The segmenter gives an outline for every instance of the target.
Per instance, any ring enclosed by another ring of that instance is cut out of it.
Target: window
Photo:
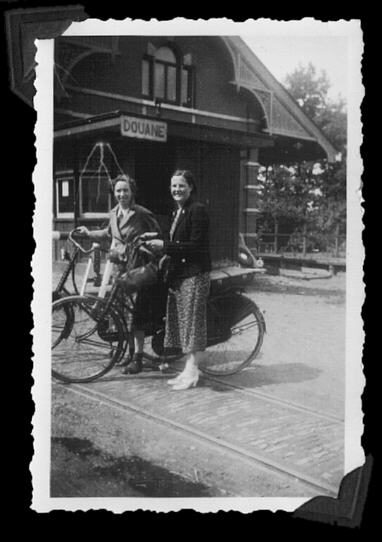
[[[85,175],[81,176],[80,181],[80,204],[81,216],[85,218],[103,218],[108,214],[111,208],[111,202],[112,196],[110,190],[110,185],[109,178],[105,175],[100,175],[95,172],[93,175],[89,172]]]
[[[194,91],[193,84],[194,79],[193,74],[193,68],[190,66],[183,66],[182,70],[181,81],[181,105],[188,107],[192,107],[193,103],[193,95]]]
[[[147,59],[143,59],[142,64],[142,94],[145,96],[150,96],[151,92],[150,87],[150,80],[151,64],[149,60]]]
[[[73,218],[74,214],[74,177],[69,174],[56,177],[55,183],[56,217],[59,218]]]
[[[154,97],[159,98],[165,101],[176,103],[176,85],[177,61],[175,55],[171,49],[167,47],[161,47],[156,52],[154,58]]]
[[[154,74],[154,94],[156,98],[160,98],[164,99],[168,96],[166,96],[165,87],[165,67],[163,64],[159,63],[155,63]]]
[[[166,46],[158,49],[150,55],[145,56],[142,62],[142,94],[152,100],[159,99],[165,102],[190,107],[193,105],[193,68],[189,65],[184,65],[180,62],[172,49]],[[190,54],[186,60],[189,63]]]

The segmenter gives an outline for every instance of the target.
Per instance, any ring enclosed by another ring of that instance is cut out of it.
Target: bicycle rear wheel
[[[206,350],[199,368],[206,374],[218,376],[227,376],[237,373],[249,365],[258,354],[261,348],[265,331],[265,323],[263,315],[255,303],[243,295],[234,293],[210,299],[207,306],[207,326],[208,342]]]
[[[120,358],[125,346],[124,328],[117,312],[107,305],[105,300],[90,296],[71,296],[55,301],[52,306],[52,376],[64,382],[89,382],[107,373]]]

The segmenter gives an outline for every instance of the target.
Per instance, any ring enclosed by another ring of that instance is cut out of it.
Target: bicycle
[[[107,252],[102,250],[99,243],[92,243],[90,249],[84,249],[73,237],[77,229],[75,229],[66,234],[62,232],[53,232],[52,236],[53,240],[63,239],[67,239],[74,245],[74,249],[71,255],[65,250],[62,258],[68,262],[55,288],[52,293],[52,300],[54,301],[64,296],[68,296],[73,294],[66,286],[69,277],[70,275],[74,294],[83,295],[86,287],[86,282],[93,282],[95,286],[100,286],[102,278],[100,272],[101,252]],[[77,284],[75,270],[76,263],[80,253],[84,254],[89,256],[84,277],[82,283],[81,289],[79,291]],[[95,273],[95,277],[89,278],[91,266]]]
[[[126,291],[122,277],[126,270],[126,266],[121,266],[109,289],[113,263],[109,259],[106,263],[101,285],[97,294],[72,295],[54,300],[52,308],[52,375],[63,383],[90,382],[105,375],[123,358],[129,343],[129,334],[124,313],[134,310],[134,292]],[[202,372],[214,376],[232,375],[244,369],[256,358],[261,348],[266,328],[265,320],[262,313],[255,303],[243,294],[244,288],[232,285],[216,290],[212,288],[207,303],[207,345],[204,360],[200,365]],[[144,358],[157,368],[162,368],[182,357],[182,352],[165,351],[163,344],[164,338],[164,320],[154,322],[152,327],[145,340]],[[143,250],[152,255],[145,246],[144,240],[138,238],[132,251]]]

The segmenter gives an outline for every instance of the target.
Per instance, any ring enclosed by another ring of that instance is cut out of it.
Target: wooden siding
[[[254,98],[250,96],[242,96],[230,82],[234,77],[233,65],[229,54],[218,36],[179,36],[171,38],[160,36],[124,36],[119,38],[118,53],[113,56],[101,52],[95,48],[92,53],[73,64],[73,59],[79,58],[84,49],[78,46],[82,38],[61,37],[56,40],[57,61],[64,69],[73,66],[70,76],[63,81],[65,85],[73,86],[76,82],[79,89],[84,88],[102,91],[106,93],[137,98],[143,98],[141,91],[141,64],[150,43],[155,49],[168,44],[178,50],[182,56],[189,55],[195,68],[195,108],[215,113],[243,117],[243,128],[246,129],[246,120],[248,113],[260,126],[262,113],[260,108],[254,108]],[[120,105],[113,104],[107,99],[102,100],[96,97],[86,96],[85,99],[69,88],[69,99],[70,109],[95,115],[117,109]],[[140,112],[136,105],[136,113]]]

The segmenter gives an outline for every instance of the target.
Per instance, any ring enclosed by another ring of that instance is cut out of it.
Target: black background
[[[375,99],[379,92],[380,52],[378,13],[353,9],[324,10],[324,4],[289,3],[273,10],[267,5],[245,4],[234,11],[232,6],[198,8],[197,4],[134,4],[111,0],[99,4],[91,1],[80,2],[16,1],[0,1],[0,8],[3,13],[9,10],[81,5],[90,17],[104,20],[131,18],[168,20],[181,15],[190,19],[227,17],[237,21],[260,17],[287,20],[297,20],[308,16],[323,20],[360,19],[364,33],[365,49],[363,68],[363,81],[367,91],[362,110],[364,141],[362,152],[364,163],[363,185],[366,259],[365,266],[367,296],[363,312],[365,322],[366,342],[364,349],[364,370],[367,382],[363,400],[365,430],[362,442],[365,453],[374,458],[373,471],[361,524],[353,528],[323,523],[294,518],[290,513],[255,512],[251,514],[225,513],[201,515],[191,511],[166,514],[146,512],[129,512],[119,515],[104,511],[94,511],[73,513],[61,511],[39,514],[31,510],[32,489],[29,465],[33,453],[32,428],[33,403],[31,397],[31,355],[33,322],[30,307],[33,290],[30,264],[34,249],[32,222],[34,203],[32,173],[36,162],[34,140],[35,111],[10,90],[7,48],[4,16],[2,39],[0,46],[1,62],[1,167],[3,241],[2,246],[2,309],[3,347],[1,355],[3,402],[3,448],[6,458],[2,463],[3,479],[9,479],[2,487],[7,519],[11,518],[12,538],[22,535],[74,536],[82,524],[88,532],[102,525],[108,530],[109,522],[118,523],[118,530],[109,530],[107,536],[114,537],[197,537],[216,537],[221,533],[255,539],[297,534],[325,536],[331,534],[359,538],[372,531],[379,532],[376,510],[380,469],[378,442],[380,405],[377,394],[380,384],[378,377],[382,350],[377,343],[380,334],[381,314],[379,310],[377,277],[380,273],[379,252],[380,225],[376,223],[381,169],[380,136],[372,124],[380,115],[380,100]]]

